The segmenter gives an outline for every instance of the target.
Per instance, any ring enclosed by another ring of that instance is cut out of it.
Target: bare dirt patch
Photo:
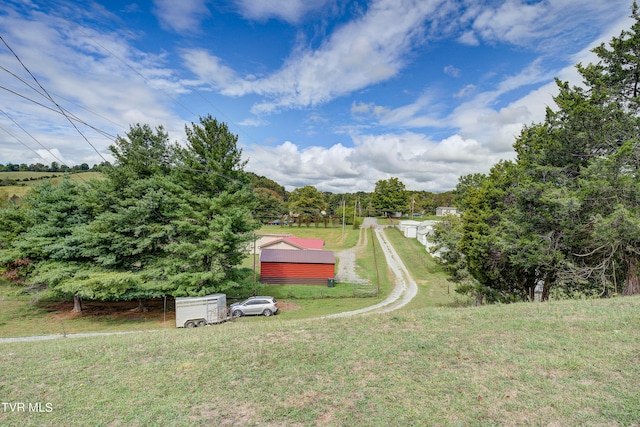
[[[280,301],[279,299],[278,304],[278,306],[279,310],[284,311],[298,311],[302,309],[303,308],[294,303],[290,302]]]
[[[138,301],[111,301],[103,302],[97,301],[83,302],[82,307],[82,312],[72,312],[73,306],[73,302],[59,302],[42,304],[40,308],[49,312],[52,318],[58,320],[81,318],[107,318],[115,320],[156,320],[163,322],[165,318],[163,299],[152,299],[146,301],[145,305],[149,311],[144,312],[138,311]],[[173,299],[167,299],[166,314],[166,320],[175,318],[174,308],[175,304]]]

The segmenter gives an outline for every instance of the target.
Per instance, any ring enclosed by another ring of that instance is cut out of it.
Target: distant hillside
[[[60,182],[65,176],[69,176],[72,181],[87,181],[93,179],[101,179],[102,175],[98,172],[89,171],[85,172],[70,173],[60,172],[45,172],[23,171],[13,171],[11,172],[0,172],[0,201],[9,199],[13,197],[24,197],[29,191],[32,186],[40,184],[47,181],[52,181],[56,183]]]

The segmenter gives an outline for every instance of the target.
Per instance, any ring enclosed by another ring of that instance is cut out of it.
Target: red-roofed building
[[[299,250],[321,250],[324,246],[324,239],[304,238],[298,237],[291,235],[287,236],[283,236],[269,241],[259,246],[259,250],[268,249]]]
[[[335,257],[333,251],[313,250],[262,249],[260,257],[260,282],[274,284],[312,284],[327,285],[329,279],[333,279],[335,275]]]

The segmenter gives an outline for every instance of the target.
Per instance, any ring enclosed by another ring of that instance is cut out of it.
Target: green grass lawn
[[[171,328],[175,328],[174,300],[168,299],[166,314],[163,300],[155,300],[149,301],[150,313],[136,313],[137,302],[116,302],[112,303],[94,302],[84,302],[84,313],[70,313],[73,306],[72,301],[37,301],[33,295],[24,294],[20,292],[21,288],[0,281],[0,338],[40,335],[61,335],[75,333],[129,331],[137,330]]]
[[[533,425],[575,426],[580,425],[637,425],[640,421],[639,364],[640,297],[457,308],[434,307],[343,319],[244,318],[240,321],[196,329],[170,329],[121,335],[0,344],[0,389],[3,402],[41,408],[43,412],[0,410],[0,426],[86,426],[140,425],[207,426],[256,425],[267,426],[404,426],[447,425],[456,426]]]
[[[325,250],[331,250],[336,251],[354,247],[358,240],[359,230],[353,229],[351,225],[346,225],[343,232],[342,226],[331,226],[330,224],[326,227],[321,223],[317,228],[313,223],[308,227],[303,224],[299,227],[295,224],[291,226],[264,226],[255,232],[258,234],[291,234],[298,237],[305,238],[320,238],[325,240]]]

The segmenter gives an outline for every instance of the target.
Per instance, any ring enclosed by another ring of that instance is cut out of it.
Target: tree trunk
[[[138,307],[136,308],[136,312],[148,312],[148,308],[146,305],[146,299],[141,298],[139,299],[138,300]]]
[[[82,310],[82,306],[81,299],[78,295],[74,295],[74,306],[72,312],[81,312]]]
[[[626,296],[640,294],[640,283],[639,270],[636,258],[631,258],[631,257],[627,259],[627,272],[625,284],[622,294]]]
[[[541,297],[541,302],[548,301],[549,299],[550,288],[552,279],[552,275],[551,273],[547,273],[545,277],[545,280],[543,286]]]
[[[476,292],[475,295],[475,305],[478,306],[482,305],[484,295],[480,292]]]

